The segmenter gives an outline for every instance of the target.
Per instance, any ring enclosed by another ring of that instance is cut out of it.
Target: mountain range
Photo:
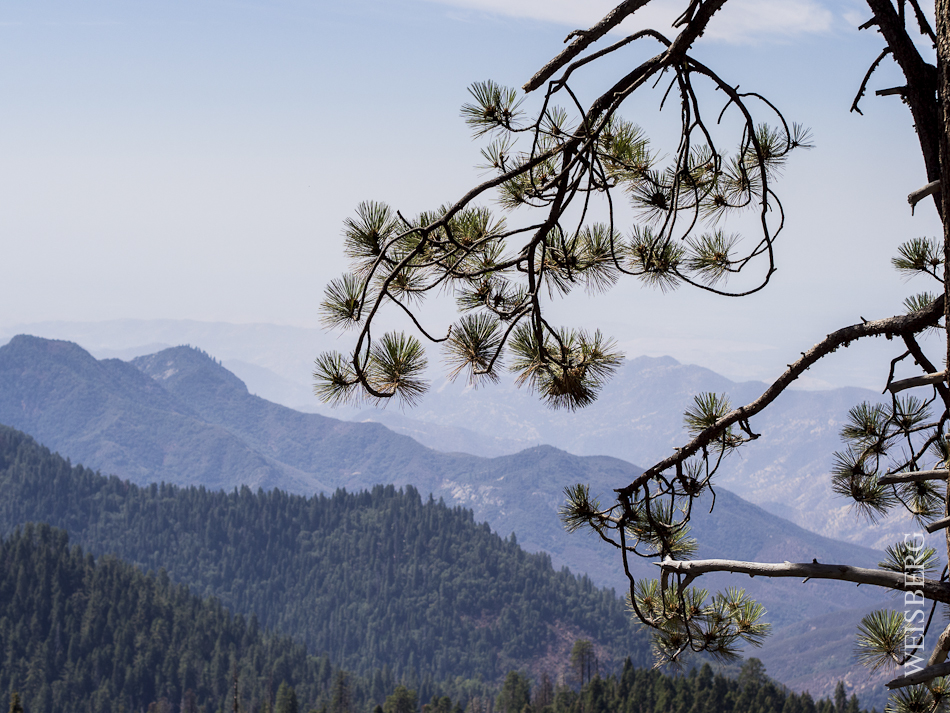
[[[477,391],[432,372],[432,387],[417,407],[405,412],[391,406],[384,409],[330,408],[313,398],[311,375],[314,356],[336,346],[329,335],[317,330],[258,324],[243,325],[169,320],[126,320],[100,323],[48,323],[31,325],[32,333],[74,340],[100,357],[130,358],[153,353],[173,344],[191,343],[210,351],[256,395],[294,409],[349,420],[378,422],[435,450],[491,456],[510,455],[532,446],[551,445],[578,455],[608,455],[647,467],[684,441],[682,414],[698,392],[725,393],[735,406],[750,401],[766,389],[764,382],[735,382],[703,367],[679,363],[668,357],[641,357],[625,361],[595,404],[572,414],[547,410],[534,395],[516,387],[511,379]],[[870,523],[851,510],[849,504],[832,493],[828,474],[849,409],[862,401],[880,399],[878,392],[852,387],[823,390],[794,390],[794,385],[764,413],[752,420],[752,427],[763,436],[726,461],[717,481],[747,500],[806,529],[836,539],[880,549],[898,540],[913,525],[909,518],[893,517]]]
[[[500,533],[513,532],[526,550],[549,552],[555,564],[588,574],[596,583],[621,588],[627,584],[618,571],[616,555],[597,540],[563,532],[556,515],[564,485],[586,481],[603,494],[636,476],[641,470],[614,457],[577,457],[546,445],[497,458],[437,452],[376,424],[353,423],[297,412],[251,395],[241,381],[210,356],[194,348],[173,348],[125,362],[115,359],[97,360],[73,343],[19,336],[0,349],[0,421],[31,433],[50,446],[87,465],[143,484],[155,481],[229,489],[241,484],[306,494],[338,488],[363,489],[378,483],[410,484],[451,504],[465,505]],[[771,561],[821,559],[869,566],[879,559],[876,552],[815,535],[720,489],[712,515],[696,519],[695,533],[702,544],[699,556]],[[863,611],[882,602],[876,593],[840,584],[803,587],[794,582],[749,580],[746,587],[770,610],[769,618],[777,627],[794,626],[809,618],[835,612]],[[849,671],[850,645],[839,640],[830,670]],[[794,662],[777,647],[767,664],[775,675]],[[651,566],[643,562],[636,575],[652,575]],[[736,583],[724,577],[706,584],[719,586]],[[811,646],[828,646],[818,631]]]

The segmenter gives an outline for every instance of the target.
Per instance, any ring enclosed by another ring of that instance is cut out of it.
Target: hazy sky
[[[49,2],[0,3],[0,234],[3,246],[0,325],[40,321],[172,318],[316,326],[322,286],[343,269],[340,224],[362,199],[384,200],[410,214],[455,199],[478,179],[479,144],[472,142],[458,112],[470,83],[489,78],[518,87],[559,50],[568,31],[594,23],[614,3],[603,0],[389,0],[228,2],[201,0]],[[632,283],[592,302],[579,293],[562,312],[567,323],[603,327],[633,355],[666,353],[737,376],[768,378],[832,328],[899,312],[903,297],[930,286],[904,283],[888,266],[900,241],[940,230],[930,205],[911,218],[905,195],[926,182],[909,115],[897,98],[874,98],[873,90],[898,83],[894,70],[884,67],[863,103],[865,117],[847,112],[862,75],[884,45],[871,31],[857,32],[868,13],[852,0],[733,0],[694,51],[732,83],[767,94],[792,119],[812,127],[816,149],[795,156],[779,186],[789,225],[778,246],[779,270],[766,292],[739,302],[687,291],[666,296]],[[890,352],[879,347],[839,360],[814,376],[833,383],[868,383],[872,360]],[[636,60],[633,52],[592,73],[581,88],[592,96]],[[643,103],[630,117],[661,134],[677,113]],[[659,0],[650,23],[666,24],[685,2]]]

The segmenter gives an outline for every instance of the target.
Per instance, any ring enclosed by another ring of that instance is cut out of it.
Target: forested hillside
[[[13,429],[0,426],[0,531],[7,532],[27,521],[47,522],[68,531],[72,540],[95,554],[113,553],[146,569],[165,568],[172,580],[187,584],[200,595],[213,595],[234,612],[257,616],[263,626],[292,635],[313,650],[330,652],[333,664],[362,673],[388,665],[396,678],[426,674],[437,680],[457,676],[497,680],[512,668],[555,672],[564,665],[575,639],[594,640],[600,661],[610,668],[629,654],[639,666],[650,662],[646,638],[635,629],[617,596],[565,571],[554,571],[547,555],[525,553],[512,538],[505,540],[474,521],[471,511],[423,500],[413,488],[376,487],[370,492],[305,498],[274,491],[253,493],[247,488],[228,493],[165,485],[142,488],[74,466]]]
[[[192,713],[232,710],[237,682],[237,704],[242,711],[259,712],[289,710],[280,704],[282,690],[292,690],[299,710],[326,713],[361,713],[383,703],[388,713],[416,711],[420,702],[429,700],[428,713],[494,710],[498,713],[825,713],[859,713],[857,699],[813,702],[810,696],[790,694],[765,676],[758,660],[747,661],[736,680],[713,674],[708,664],[684,677],[647,669],[635,669],[627,659],[620,674],[600,679],[595,664],[557,682],[545,674],[532,680],[519,673],[509,671],[503,686],[490,688],[473,681],[432,682],[430,677],[398,684],[387,669],[362,678],[332,668],[328,657],[308,655],[303,646],[286,637],[263,633],[256,619],[233,616],[215,600],[202,600],[182,585],[173,584],[165,573],[146,574],[110,555],[95,560],[78,546],[69,546],[65,531],[31,523],[0,543],[0,690],[7,699],[16,691],[27,713],[77,712],[106,713],[140,710]]]
[[[185,713],[216,710],[229,702],[234,674],[238,675],[240,699],[248,702],[272,700],[277,686],[286,681],[306,706],[329,698],[333,675],[328,657],[309,656],[304,647],[285,636],[264,635],[254,618],[234,617],[214,600],[202,600],[163,574],[148,576],[112,556],[95,561],[77,546],[69,547],[66,532],[43,525],[29,525],[0,542],[0,688],[8,701],[11,691],[18,691],[28,712],[140,710],[165,696]],[[365,692],[354,685],[353,698],[365,698]]]
[[[515,532],[525,550],[548,552],[556,565],[589,574],[597,584],[625,588],[627,584],[615,552],[597,539],[566,534],[557,515],[566,486],[584,481],[602,496],[641,473],[640,468],[615,458],[573,455],[546,445],[496,459],[436,452],[376,424],[350,423],[313,414],[300,413],[249,394],[243,383],[208,355],[195,348],[175,347],[128,362],[96,359],[75,344],[20,335],[0,349],[0,422],[26,431],[46,445],[90,467],[145,485],[162,481],[230,490],[237,485],[276,487],[302,495],[344,487],[352,492],[383,483],[413,487],[474,511],[476,518],[504,535]],[[881,559],[879,553],[819,537],[720,490],[714,511],[694,522],[700,557],[757,560],[846,561],[869,567]],[[748,581],[745,586],[768,608],[770,622],[779,627],[847,607],[866,608],[878,605],[873,592],[831,583],[803,589],[797,583]],[[631,564],[637,577],[654,576],[654,565],[636,558]],[[720,585],[713,576],[709,586]]]
[[[497,713],[521,711],[520,705],[528,704],[531,712],[546,713],[861,713],[858,697],[848,697],[840,684],[833,699],[827,698],[816,701],[807,693],[800,695],[789,692],[767,676],[759,659],[746,660],[735,678],[714,673],[708,663],[683,675],[674,675],[655,669],[638,669],[627,660],[621,673],[603,678],[595,676],[577,691],[564,687],[545,687],[543,681],[533,687],[527,699],[527,683],[516,674],[509,674],[498,700]]]

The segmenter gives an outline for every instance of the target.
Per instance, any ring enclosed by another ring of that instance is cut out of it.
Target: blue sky
[[[344,268],[339,228],[359,201],[376,198],[413,213],[454,199],[479,179],[479,154],[458,114],[469,84],[486,78],[518,87],[561,48],[566,32],[594,22],[612,3],[545,0],[353,0],[349,2],[52,2],[0,3],[0,227],[4,255],[0,323],[129,318],[171,318],[316,326],[322,286]],[[909,115],[896,98],[864,98],[864,118],[848,112],[854,90],[883,43],[872,33],[856,31],[865,14],[852,0],[734,0],[694,52],[733,83],[769,95],[791,119],[812,127],[817,148],[794,157],[780,186],[789,224],[779,244],[779,271],[767,291],[745,301],[725,300],[689,291],[663,295],[631,283],[592,301],[579,294],[557,310],[567,324],[603,327],[632,355],[665,353],[739,377],[770,378],[798,353],[838,326],[897,313],[902,298],[929,285],[905,284],[888,263],[901,240],[940,231],[931,207],[923,206],[912,219],[904,199],[925,181]],[[815,374],[816,383],[872,383],[889,345],[876,345],[841,357]],[[588,78],[580,90],[593,94],[634,59],[632,54],[613,60]],[[630,117],[661,135],[676,115],[646,104]],[[660,0],[650,22],[666,22],[683,2]],[[884,68],[871,90],[898,83],[893,70]]]

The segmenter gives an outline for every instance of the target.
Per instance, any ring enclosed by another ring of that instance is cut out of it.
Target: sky
[[[610,0],[350,0],[345,3],[297,0],[247,1],[35,1],[28,3],[0,2],[0,306],[0,326],[53,320],[182,319],[317,327],[323,287],[345,269],[340,228],[360,201],[380,199],[410,215],[452,201],[481,179],[479,148],[458,113],[471,83],[489,78],[517,88],[561,49],[567,32],[593,24],[613,6]],[[790,119],[811,127],[816,148],[793,157],[777,189],[786,209],[787,227],[778,244],[778,271],[766,291],[735,301],[684,289],[667,295],[628,281],[603,297],[572,296],[553,311],[568,326],[598,327],[614,337],[629,356],[666,354],[739,378],[769,379],[829,331],[852,323],[899,313],[904,296],[932,287],[903,281],[888,264],[900,241],[940,233],[933,208],[922,204],[912,218],[905,196],[926,182],[909,114],[896,98],[865,97],[863,117],[848,112],[857,85],[884,44],[873,32],[856,30],[869,14],[854,0],[731,0],[693,52],[733,84],[768,95]],[[812,373],[806,385],[882,385],[894,346],[881,342],[852,348]],[[603,63],[578,81],[578,92],[592,98],[643,55],[633,50]],[[679,117],[672,111],[658,112],[656,95],[623,112],[662,140]],[[667,26],[686,4],[683,0],[657,0],[649,13],[624,27]],[[896,71],[885,65],[872,82],[871,90],[899,84]],[[434,324],[449,314],[444,303],[433,311]]]

